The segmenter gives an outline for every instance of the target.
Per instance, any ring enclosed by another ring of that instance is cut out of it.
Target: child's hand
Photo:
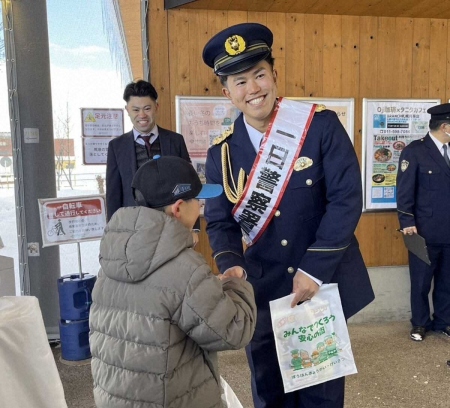
[[[230,268],[229,268],[222,274],[218,275],[219,279],[222,280],[227,277],[231,277],[244,278],[246,277],[246,274],[243,268],[239,266],[235,266]]]

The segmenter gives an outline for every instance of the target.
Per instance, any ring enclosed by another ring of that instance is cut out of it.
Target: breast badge
[[[300,171],[305,169],[313,165],[313,160],[307,157],[301,157],[297,159],[294,164],[294,170],[296,171]]]
[[[401,165],[401,171],[404,172],[405,172],[409,165],[409,162],[405,160],[402,160]]]

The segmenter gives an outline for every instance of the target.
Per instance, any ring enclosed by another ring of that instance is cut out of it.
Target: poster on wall
[[[427,135],[430,116],[427,111],[430,107],[440,104],[440,99],[423,99],[419,100],[405,99],[371,99],[363,98],[363,161],[364,211],[396,210],[396,179],[400,154],[404,147],[412,141]]]
[[[235,119],[237,118],[240,112],[227,98],[223,97],[176,96],[176,131],[184,136],[187,148],[193,164],[197,171],[202,181],[205,182],[205,177],[204,172],[207,153],[208,148],[212,145],[214,139],[230,128]],[[312,98],[290,97],[286,99],[297,100],[312,103],[323,104],[329,109],[336,112],[353,143],[354,110],[354,98],[345,99],[341,98]]]
[[[192,160],[200,162],[205,160],[208,148],[212,145],[213,140],[224,132],[229,129],[234,121],[238,116],[240,112],[226,97],[206,97],[184,96],[176,96],[176,130],[184,136],[187,148]]]

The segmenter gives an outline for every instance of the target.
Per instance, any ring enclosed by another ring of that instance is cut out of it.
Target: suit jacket
[[[412,142],[404,148],[400,156],[397,177],[397,210],[401,228],[416,226],[419,234],[423,236],[428,244],[450,244],[450,213],[448,204],[450,200],[450,169],[447,165],[441,153],[428,133],[424,138]]]
[[[234,205],[223,195],[207,200],[205,210],[207,230],[217,265],[222,272],[234,265],[242,266],[247,272],[249,280],[254,286],[258,309],[258,320],[262,317],[262,309],[269,309],[268,301],[290,294],[292,290],[293,278],[298,267],[325,283],[338,283],[344,311],[347,318],[354,314],[373,300],[374,296],[366,268],[364,264],[354,232],[360,217],[362,208],[362,190],[359,164],[352,144],[345,130],[334,112],[327,110],[315,113],[299,157],[311,158],[313,163],[309,168],[293,172],[276,212],[263,234],[256,243],[249,247],[243,256],[240,227],[231,214]],[[228,142],[234,179],[237,180],[240,167],[248,176],[256,156],[241,115],[235,121],[233,134],[220,144],[209,148],[206,164],[207,182],[223,184],[221,161],[221,145]],[[266,326],[270,324],[270,319],[266,319]]]
[[[107,218],[108,221],[117,209],[121,207],[135,206],[136,204],[133,195],[131,185],[133,177],[137,170],[137,165],[133,130],[110,141],[108,148],[106,174],[106,196]],[[184,139],[182,135],[165,129],[158,126],[161,154],[167,156],[177,156],[191,162]]]

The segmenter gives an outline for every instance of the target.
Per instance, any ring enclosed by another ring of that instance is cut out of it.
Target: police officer
[[[431,265],[427,264],[412,253],[408,252],[411,286],[411,327],[410,338],[415,341],[423,341],[428,330],[435,330],[450,337],[450,213],[448,209],[448,203],[450,199],[450,163],[447,150],[450,139],[450,104],[446,103],[429,108],[427,112],[431,115],[428,134],[424,138],[412,142],[404,148],[399,159],[399,171],[397,177],[397,207],[400,226],[404,234],[419,234],[425,238]],[[430,315],[429,294],[434,276],[433,304],[434,308],[433,320]]]
[[[217,138],[208,152],[206,164],[206,176],[209,183],[223,184],[226,193],[207,202],[205,213],[209,238],[215,260],[223,275],[240,276],[245,271],[254,288],[258,312],[257,324],[253,340],[246,350],[252,377],[252,393],[255,408],[342,407],[344,402],[344,377],[285,394],[275,348],[269,306],[269,301],[295,293],[292,307],[314,296],[322,283],[338,283],[345,316],[349,318],[373,300],[374,295],[354,232],[361,214],[362,192],[359,164],[351,141],[334,112],[306,104],[277,98],[277,73],[271,51],[273,35],[267,27],[252,22],[230,27],[218,33],[204,46],[203,59],[219,78],[223,87],[222,92],[241,112],[232,129]],[[274,130],[284,117],[293,127],[281,132]],[[298,140],[294,146],[297,155],[291,156],[291,140]],[[243,236],[248,246],[244,254],[242,240]]]

